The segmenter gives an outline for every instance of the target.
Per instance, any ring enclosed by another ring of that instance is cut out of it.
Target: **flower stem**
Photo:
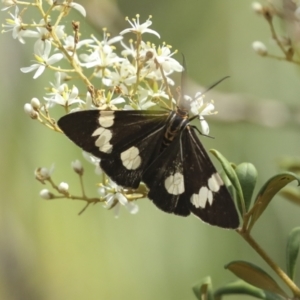
[[[268,255],[253,238],[249,233],[238,229],[237,231],[252,248],[260,255],[263,259],[273,270],[282,280],[290,289],[293,292],[294,296],[300,297],[300,290],[297,286],[288,276]]]

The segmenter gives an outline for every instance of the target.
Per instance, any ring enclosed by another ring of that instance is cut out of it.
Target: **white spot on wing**
[[[100,116],[98,120],[99,124],[100,125],[105,128],[111,127],[114,123],[114,117],[115,119],[114,111],[100,111]]]
[[[129,170],[134,170],[138,168],[140,166],[141,162],[141,158],[139,154],[139,149],[136,147],[132,146],[132,147],[121,153],[120,157],[124,166],[125,167]]]
[[[99,151],[107,153],[111,153],[112,149],[112,144],[110,144],[110,141],[112,137],[112,133],[110,130],[100,127],[93,132],[92,136],[99,136],[95,142],[95,146],[99,148]]]
[[[211,204],[212,204],[213,198],[212,192],[206,187],[201,187],[198,194],[193,194],[191,198],[191,203],[197,208],[202,207],[200,208],[205,208],[207,201]]]
[[[223,181],[218,173],[215,173],[208,179],[207,186],[202,186],[199,190],[198,194],[193,194],[191,197],[191,203],[197,208],[202,207],[200,208],[205,208],[207,201],[211,206],[213,202],[213,192],[215,193],[219,191],[221,186],[224,185]]]
[[[184,179],[182,174],[177,172],[173,175],[171,175],[165,179],[165,187],[169,194],[178,195],[183,193],[185,189],[184,188]]]
[[[213,192],[218,192],[221,186],[224,184],[219,174],[217,173],[216,173],[211,176],[211,177],[208,181],[208,185],[209,189]]]

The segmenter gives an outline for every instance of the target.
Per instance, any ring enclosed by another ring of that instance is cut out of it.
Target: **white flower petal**
[[[135,214],[138,213],[139,209],[138,205],[132,202],[128,202],[126,206],[126,207],[131,214]]]
[[[45,40],[44,44],[43,55],[41,56],[46,57],[48,58],[51,51],[51,42],[49,40]]]
[[[21,72],[26,73],[28,73],[36,69],[41,65],[38,64],[34,64],[28,67],[24,67],[20,68]]]
[[[116,105],[117,104],[124,103],[125,102],[124,98],[120,97],[116,98],[110,101],[110,104]]]
[[[209,126],[205,119],[202,117],[200,117],[200,121],[201,133],[204,135],[208,135],[209,133]]]
[[[86,17],[86,12],[84,7],[77,3],[74,3],[74,2],[70,4],[70,8],[71,7],[78,11],[82,16]]]
[[[119,204],[117,204],[114,208],[114,214],[115,218],[118,218],[120,213],[120,209],[121,205]]]
[[[53,55],[47,60],[47,64],[50,65],[51,65],[59,61],[63,58],[63,54],[61,53],[57,53]]]
[[[120,203],[121,204],[125,206],[126,204],[127,206],[128,201],[126,197],[121,193],[116,193],[116,198]]]
[[[46,67],[44,65],[40,65],[37,70],[33,77],[33,79],[35,79],[39,77],[44,71]]]

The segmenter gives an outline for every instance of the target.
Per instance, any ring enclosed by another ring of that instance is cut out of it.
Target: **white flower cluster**
[[[116,37],[111,37],[104,27],[102,39],[94,36],[85,39],[81,39],[79,23],[73,21],[71,26],[59,25],[60,21],[71,9],[75,9],[85,16],[86,12],[82,6],[70,0],[55,0],[23,2],[15,0],[2,0],[4,7],[1,11],[8,10],[9,17],[6,21],[3,32],[11,32],[14,39],[23,44],[29,39],[34,41],[33,49],[35,60],[32,65],[20,68],[23,73],[34,72],[33,79],[37,79],[47,70],[53,71],[54,80],[47,89],[47,93],[44,97],[44,103],[40,102],[37,98],[33,98],[30,103],[26,103],[24,107],[26,114],[54,130],[60,131],[50,114],[51,109],[57,105],[62,106],[64,114],[75,110],[105,108],[131,110],[144,110],[157,105],[172,108],[176,102],[170,91],[169,86],[174,84],[171,75],[175,72],[182,72],[184,67],[172,57],[177,51],[171,52],[171,46],[164,43],[158,46],[143,40],[143,34],[152,34],[159,38],[160,34],[149,27],[152,25],[151,16],[142,24],[138,15],[132,20],[127,19],[130,27],[122,31]],[[101,194],[108,207],[115,207],[117,202],[127,207],[134,214],[137,210],[136,206],[129,202],[120,188],[110,181],[106,181],[107,185],[102,185]],[[196,95],[194,99],[188,96],[184,97],[190,101],[191,113],[200,117],[203,134],[208,134],[208,126],[202,116],[211,113],[215,106],[211,103],[204,103],[202,96]],[[29,24],[24,21],[28,9],[36,9],[40,14],[40,20],[36,20]],[[78,86],[68,84],[75,77],[83,82],[87,91],[80,92]],[[69,186],[65,183],[61,183],[56,189],[68,195]],[[44,189],[40,195],[47,199],[52,199],[56,196]],[[89,161],[99,167],[99,160],[89,156]],[[124,34],[131,34],[136,38],[124,41]],[[67,61],[69,68],[60,68],[59,63],[66,65]],[[52,14],[53,10],[58,10],[59,14]],[[72,33],[67,32],[68,27],[72,28]],[[83,172],[77,170],[78,175],[82,176]],[[103,175],[101,171],[97,170],[97,174]],[[41,176],[40,170],[37,175]]]

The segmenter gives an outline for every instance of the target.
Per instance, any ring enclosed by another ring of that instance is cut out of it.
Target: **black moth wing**
[[[106,157],[100,161],[100,165],[107,175],[113,179],[116,183],[124,187],[136,188],[138,187],[145,169],[155,159],[159,152],[163,139],[164,127],[161,127],[145,136],[140,139],[136,140],[132,146],[126,147],[123,152],[116,152]],[[127,152],[130,159],[124,158]],[[131,143],[127,144],[131,146]]]
[[[187,204],[191,212],[207,223],[221,227],[236,229],[239,225],[239,218],[233,200],[221,178],[217,172],[194,130],[192,126],[187,126],[183,133],[183,152],[185,153],[184,170],[184,174],[186,191],[189,196],[187,200]],[[207,201],[202,201],[205,197]]]
[[[185,159],[184,154],[187,155],[189,154],[182,151],[182,142],[181,138],[182,134],[181,132],[171,143],[155,160],[146,170],[142,178],[143,182],[147,185],[149,189],[148,198],[160,209],[166,212],[176,214],[182,216],[187,216],[190,214],[190,210],[186,200],[188,196],[187,192],[180,193],[182,189],[182,179]],[[172,191],[168,191],[165,185],[166,181],[171,179],[173,181],[177,179],[181,185],[176,189]]]
[[[142,173],[153,157],[159,150],[163,136],[163,130],[171,112],[161,111],[119,111],[97,110],[88,110],[71,113],[62,117],[58,122],[59,127],[74,143],[86,151],[101,159],[100,164],[103,169],[116,183],[125,187],[133,188],[137,188],[141,179]],[[125,152],[133,147],[136,151],[140,160],[140,165],[136,165],[132,168],[124,166],[121,156]]]
[[[208,156],[193,128],[188,125],[161,154],[157,158],[148,168],[143,175],[142,179],[149,188],[148,198],[152,200],[157,207],[166,212],[183,216],[187,216],[191,212],[205,222],[214,225],[225,228],[237,228],[239,224],[239,219],[232,198]],[[203,201],[203,199],[209,199],[209,193],[211,203],[208,201]]]

